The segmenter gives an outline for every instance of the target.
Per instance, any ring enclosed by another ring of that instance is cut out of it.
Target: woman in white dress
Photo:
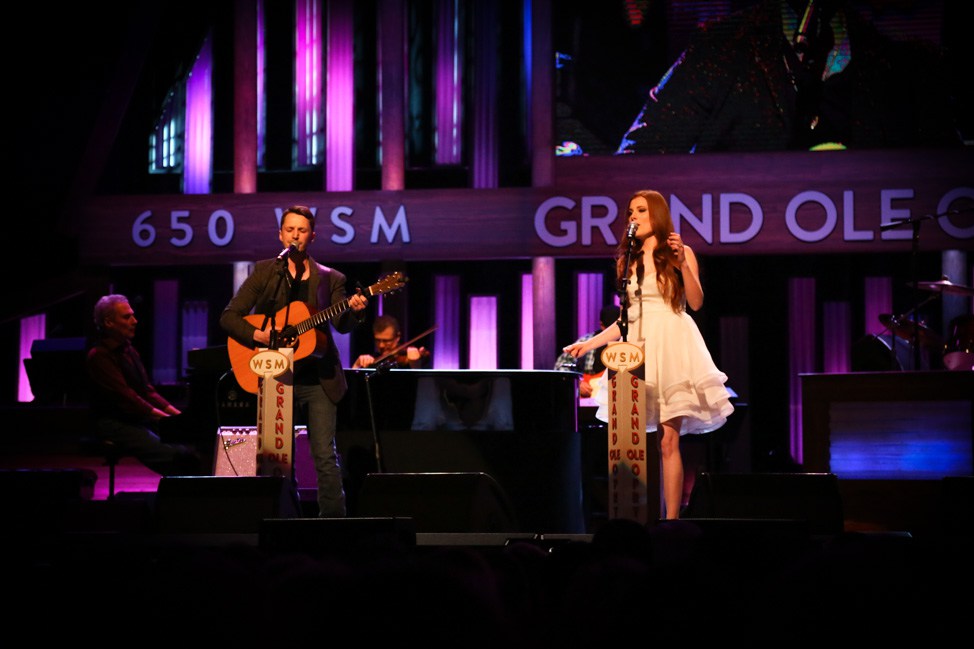
[[[687,306],[694,310],[702,308],[704,298],[696,256],[673,229],[672,217],[664,197],[656,191],[639,190],[630,197],[625,224],[634,226],[630,267],[625,269],[626,252],[630,244],[629,236],[623,237],[616,254],[617,279],[626,278],[629,301],[627,342],[645,346],[646,416],[648,432],[661,430],[658,440],[662,469],[662,487],[666,519],[678,519],[683,496],[684,469],[679,444],[680,435],[706,433],[720,428],[733,411],[730,392],[724,387],[728,377],[716,367],[696,324],[686,311]],[[621,338],[622,332],[617,321],[588,340],[567,345],[563,350],[577,357],[592,349]],[[601,404],[597,417],[607,421],[606,401],[608,392],[603,386],[596,392]]]

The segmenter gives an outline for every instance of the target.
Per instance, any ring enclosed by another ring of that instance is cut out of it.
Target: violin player
[[[401,345],[401,330],[398,320],[393,316],[385,314],[377,316],[372,326],[375,354],[361,354],[352,365],[352,369],[362,369],[375,367],[378,361],[392,361],[392,366],[399,369],[418,369],[427,367],[429,363],[430,353],[425,347],[407,346]]]

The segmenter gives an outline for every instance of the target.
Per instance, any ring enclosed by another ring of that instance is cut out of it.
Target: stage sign
[[[251,362],[251,369],[260,376],[259,381],[257,424],[258,441],[256,471],[258,476],[284,477],[293,478],[293,349],[285,347],[276,350],[260,349],[254,358],[264,362]]]
[[[650,451],[656,447],[647,443],[646,422],[646,384],[644,378],[644,346],[627,342],[617,342],[608,344],[601,356],[608,370],[608,474],[609,492],[608,515],[610,519],[625,518],[646,524],[658,520],[660,511],[660,470],[657,453]]]
[[[610,256],[620,237],[627,199],[635,189],[656,189],[668,198],[676,229],[695,250],[706,255],[739,255],[910,252],[915,224],[924,251],[970,249],[974,243],[974,149],[916,150],[792,152],[621,156],[557,159],[555,181],[551,186],[518,188],[232,194],[99,196],[87,201],[78,214],[81,263],[96,265],[206,265],[269,258],[280,252],[275,235],[284,209],[295,202],[307,205],[317,213],[316,245],[332,263],[390,260],[418,261]],[[456,246],[457,240],[475,242],[470,246]]]

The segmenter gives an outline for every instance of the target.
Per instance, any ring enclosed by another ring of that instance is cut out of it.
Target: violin
[[[415,359],[409,359],[408,349],[403,349],[387,354],[374,360],[368,367],[372,369],[381,369],[386,370],[395,368],[404,369],[408,369],[412,368],[414,363],[423,364],[430,356],[430,352],[424,348],[418,348],[419,356]]]
[[[411,361],[408,355],[408,349],[404,349],[396,354],[395,359],[396,364],[402,367],[407,367],[411,365]],[[429,359],[431,353],[425,348],[419,348],[419,356],[418,361],[425,361]]]
[[[402,344],[397,348],[375,360],[370,367],[377,368],[381,365],[387,366],[394,364],[400,367],[405,368],[411,367],[408,351],[410,345],[435,330],[435,326]],[[429,358],[430,352],[425,348],[419,348],[419,361],[424,361]]]

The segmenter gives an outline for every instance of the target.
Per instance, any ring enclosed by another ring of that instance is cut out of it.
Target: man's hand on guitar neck
[[[368,300],[359,288],[356,293],[349,297],[348,301],[349,307],[352,311],[359,312],[365,309],[368,304]]]

